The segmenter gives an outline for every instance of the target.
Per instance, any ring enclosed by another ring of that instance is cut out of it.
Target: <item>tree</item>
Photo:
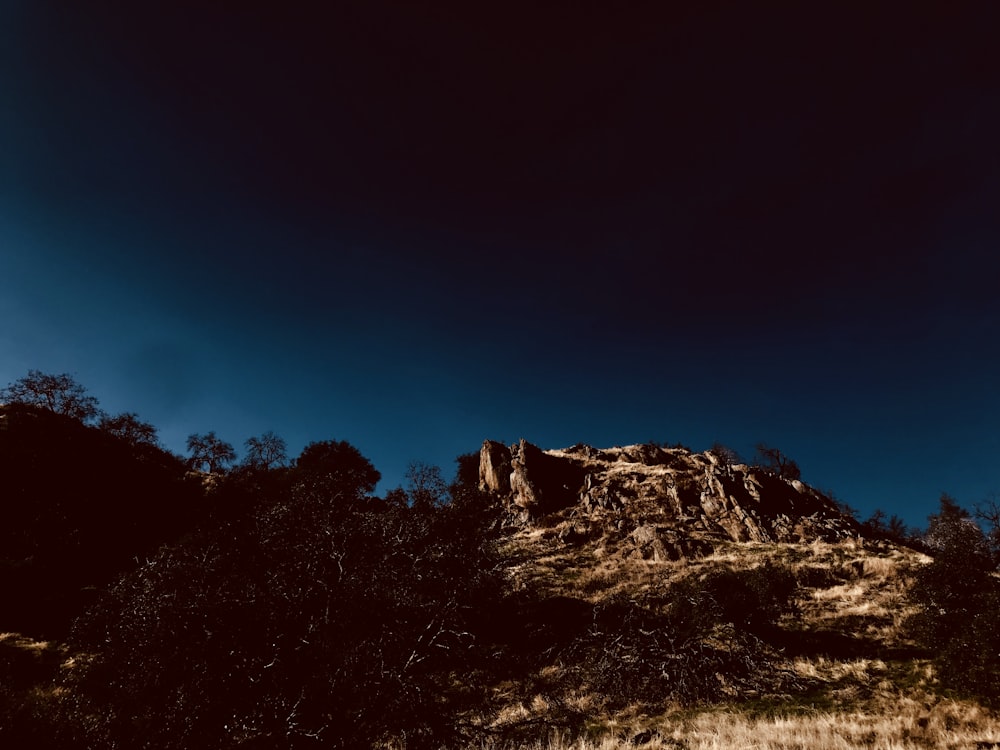
[[[0,399],[6,402],[28,405],[47,409],[85,422],[95,418],[99,414],[98,401],[95,397],[87,394],[86,389],[66,373],[56,375],[44,373],[34,369],[29,371],[28,375],[10,384],[0,392]]]
[[[862,523],[863,529],[869,534],[873,536],[880,537],[885,536],[887,530],[885,525],[886,513],[880,508],[876,508],[868,519]]]
[[[373,493],[381,475],[364,455],[347,441],[329,441],[310,442],[295,461],[293,472],[299,487],[325,494],[330,498],[335,497],[345,500],[359,500]]]
[[[905,522],[896,514],[889,516],[880,508],[876,508],[868,519],[862,523],[862,527],[868,535],[877,538],[881,538],[900,543],[905,542],[908,532]]]
[[[994,566],[988,542],[982,530],[964,509],[947,494],[941,496],[939,513],[931,516],[925,542],[935,559],[918,572],[910,594],[919,611],[911,622],[915,636],[933,653],[941,683],[947,687],[976,695],[991,702],[1000,701],[1000,685],[995,678],[1000,665],[1000,635],[994,627],[1000,615],[1000,584],[992,574]]]
[[[155,446],[159,445],[156,428],[151,424],[140,420],[137,414],[129,411],[115,416],[101,414],[98,424],[100,429],[121,439],[134,446],[144,445]]]
[[[190,452],[189,464],[193,469],[201,467],[209,473],[216,473],[223,470],[225,466],[235,461],[236,454],[232,445],[218,438],[213,430],[204,435],[192,434],[187,438],[187,448]]]
[[[995,493],[975,506],[974,515],[979,522],[985,524],[987,537],[995,562],[1000,562],[1000,498]]]
[[[963,566],[989,566],[989,553],[987,541],[982,531],[966,509],[960,506],[956,500],[945,492],[939,499],[939,513],[929,516],[929,526],[924,538],[925,543],[938,558],[950,562],[956,561]]]
[[[247,452],[244,461],[244,465],[255,470],[269,470],[287,465],[287,446],[284,440],[270,430],[258,437],[250,437],[244,444]]]
[[[719,461],[722,465],[735,465],[743,462],[737,451],[719,442],[715,442],[709,450]]]
[[[908,535],[908,529],[904,520],[896,514],[892,514],[888,520],[886,530],[890,539],[900,542],[905,541]]]
[[[416,507],[436,507],[446,504],[448,497],[448,486],[443,477],[439,467],[419,462],[412,462],[409,466],[405,475],[408,481],[408,492],[411,503]]]
[[[786,479],[793,480],[801,480],[801,470],[795,461],[778,449],[768,446],[763,443],[758,443],[756,447],[757,455],[757,465]]]

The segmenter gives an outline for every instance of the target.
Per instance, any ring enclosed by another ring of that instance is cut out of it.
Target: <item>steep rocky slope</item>
[[[831,498],[798,480],[789,480],[759,467],[729,463],[712,452],[696,453],[683,448],[667,448],[649,444],[600,449],[581,444],[558,450],[543,450],[525,441],[509,446],[487,440],[480,451],[480,485],[499,497],[508,510],[511,524],[548,526],[565,542],[611,541],[626,542],[624,552],[652,559],[687,557],[711,551],[714,541],[767,542],[834,541],[858,536],[858,523],[844,514]]]

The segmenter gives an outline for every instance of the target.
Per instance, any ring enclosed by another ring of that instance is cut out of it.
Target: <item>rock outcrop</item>
[[[652,444],[599,449],[580,444],[565,449],[544,451],[523,440],[511,447],[487,440],[480,453],[480,485],[504,502],[514,524],[532,524],[547,516],[546,526],[560,527],[556,535],[566,543],[581,543],[611,529],[629,542],[635,554],[651,559],[674,559],[704,553],[711,539],[741,542],[783,542],[842,539],[859,535],[857,522],[840,511],[835,501],[798,480],[790,480],[755,466],[729,463],[711,452],[697,453],[681,448],[665,448]]]
[[[581,466],[571,461],[566,461],[550,452],[544,451],[522,439],[519,443],[508,447],[493,441],[485,441],[480,454],[480,482],[482,487],[503,497],[527,519],[534,518],[571,506],[577,502],[579,485],[585,474]]]

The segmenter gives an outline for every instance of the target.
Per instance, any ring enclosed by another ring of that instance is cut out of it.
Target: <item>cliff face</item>
[[[655,557],[691,554],[699,539],[708,544],[711,539],[762,542],[784,542],[840,539],[859,535],[856,522],[842,513],[831,499],[800,481],[791,481],[759,468],[725,462],[711,452],[694,453],[682,448],[662,448],[651,443],[599,450],[583,444],[564,449],[544,451],[523,440],[512,447],[486,440],[480,452],[480,485],[504,502],[514,523],[531,524],[544,516],[557,515],[545,524],[563,525],[559,535],[566,541],[591,538],[610,529],[629,534],[636,546]]]

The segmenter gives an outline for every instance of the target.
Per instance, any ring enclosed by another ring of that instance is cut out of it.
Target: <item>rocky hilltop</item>
[[[631,553],[651,558],[676,558],[710,551],[714,541],[789,542],[842,539],[859,536],[858,523],[842,512],[831,498],[798,480],[790,480],[760,467],[730,462],[712,452],[696,453],[681,447],[668,448],[650,444],[598,449],[582,444],[559,450],[543,450],[523,440],[511,446],[488,440],[480,448],[479,485],[497,496],[507,509],[512,524],[551,528],[564,542],[579,543],[611,537],[628,542]]]

